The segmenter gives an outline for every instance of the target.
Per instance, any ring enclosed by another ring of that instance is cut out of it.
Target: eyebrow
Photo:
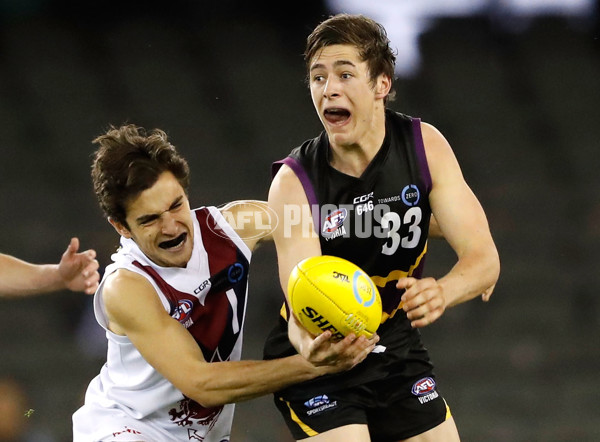
[[[344,66],[348,65],[353,67],[357,67],[356,66],[352,61],[348,60],[336,60],[333,64],[334,67]],[[321,63],[317,63],[313,65],[312,65],[309,71],[313,71],[313,70],[325,68],[325,65]]]
[[[159,213],[142,215],[140,217],[136,218],[136,223],[139,225],[152,221],[160,216],[163,212]],[[183,198],[182,194],[181,196],[177,197],[171,204],[167,210],[168,211],[172,210],[175,206],[181,202]]]

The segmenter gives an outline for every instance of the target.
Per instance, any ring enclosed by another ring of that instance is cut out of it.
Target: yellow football
[[[303,326],[312,334],[317,335],[329,329],[337,340],[349,334],[364,335],[369,338],[376,332],[381,321],[382,313],[382,304],[378,290],[368,274],[350,261],[334,256],[315,256],[303,260],[296,265],[290,275],[288,283],[288,298],[292,312]]]

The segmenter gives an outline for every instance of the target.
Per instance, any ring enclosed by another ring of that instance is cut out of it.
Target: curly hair
[[[126,222],[126,203],[148,188],[152,187],[163,172],[172,172],[187,194],[189,183],[189,167],[186,160],[180,156],[176,149],[168,140],[166,133],[158,128],[147,132],[144,128],[129,124],[117,128],[113,126],[104,134],[91,141],[99,146],[94,155],[91,173],[94,190],[101,208],[106,216],[129,228]]]

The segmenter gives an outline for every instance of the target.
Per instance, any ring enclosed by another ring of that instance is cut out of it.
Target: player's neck
[[[385,137],[385,123],[382,127],[375,130],[371,130],[356,143],[348,144],[340,144],[330,143],[331,150],[330,153],[330,165],[339,171],[345,174],[356,177],[360,177],[377,154],[381,148]]]

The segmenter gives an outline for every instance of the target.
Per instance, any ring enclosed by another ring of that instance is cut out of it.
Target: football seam
[[[318,287],[307,275],[305,271],[299,268],[298,269],[299,271],[303,276],[306,281],[320,293],[331,303],[339,310],[345,315],[347,316],[349,313],[344,310],[341,306],[328,296],[327,296],[325,292]],[[353,330],[353,328],[349,326],[347,327]],[[369,330],[368,331],[369,333],[373,333]],[[365,330],[367,330],[366,326],[365,325]],[[315,267],[311,267],[311,269],[313,268]]]
[[[304,276],[305,280],[312,286],[320,293],[326,296],[323,296],[334,305],[342,312],[345,314],[347,314],[344,309],[341,308],[339,304],[334,301],[334,300],[327,296],[325,292],[318,287],[307,275],[302,269],[299,269],[300,273]]]

